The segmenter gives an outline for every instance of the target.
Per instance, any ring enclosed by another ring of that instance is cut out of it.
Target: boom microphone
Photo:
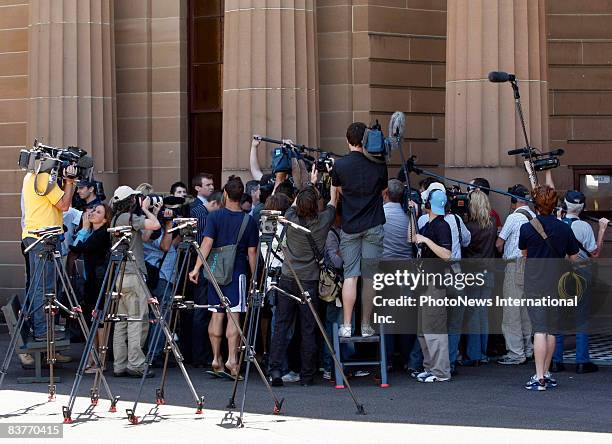
[[[389,136],[402,138],[405,131],[406,118],[404,112],[396,111],[392,116],[389,125]]]
[[[516,76],[514,74],[510,74],[506,72],[498,71],[493,71],[489,73],[488,78],[490,82],[497,83],[502,83],[510,81],[512,82],[516,80]]]

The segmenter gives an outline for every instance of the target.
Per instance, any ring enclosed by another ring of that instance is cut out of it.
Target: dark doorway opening
[[[189,149],[189,180],[200,171],[214,174],[215,188],[219,189],[221,185],[222,155],[222,109],[223,87],[223,30],[224,0],[188,0],[188,57]]]

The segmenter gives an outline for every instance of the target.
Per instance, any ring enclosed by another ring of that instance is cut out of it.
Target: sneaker
[[[547,389],[548,387],[553,388],[557,387],[558,384],[556,379],[551,376],[553,375],[549,372],[548,372],[544,374],[544,379]]]
[[[433,374],[429,372],[428,372],[422,377],[417,378],[417,381],[423,383],[446,382],[445,381],[450,381],[450,378],[444,378],[438,377]]]
[[[419,374],[423,373],[423,371],[410,368],[408,368],[407,371],[410,377],[417,379],[415,378],[417,378]]]
[[[144,371],[142,370],[133,370],[128,368],[126,371],[127,376],[135,378],[142,378]],[[155,375],[154,371],[150,370],[149,370],[146,375],[146,379],[153,378]]]
[[[507,356],[505,356],[496,362],[499,364],[504,365],[518,365],[525,364],[526,362],[526,358],[524,357],[520,358],[516,358]]]
[[[354,377],[365,377],[370,375],[370,372],[361,370],[359,370],[354,373],[353,374]]]
[[[31,354],[23,353],[19,353],[18,356],[20,360],[22,368],[26,369],[30,369],[34,367],[35,361]]]
[[[428,376],[429,374],[430,376],[430,372],[426,371],[423,371],[416,374],[415,379],[419,380],[420,379]],[[416,373],[415,371],[414,373]]]
[[[351,325],[352,324],[341,324],[338,330],[338,333],[339,337],[344,338],[349,338],[352,336]]]
[[[332,376],[331,378],[331,371],[324,371],[323,374],[323,379],[327,380],[331,380]]]
[[[361,336],[364,337],[370,337],[374,335],[375,334],[375,330],[373,328],[370,324],[361,324]]]
[[[526,390],[539,391],[545,391],[546,389],[546,383],[544,379],[537,379],[537,375],[533,375],[530,379],[525,385]]]
[[[282,376],[282,381],[288,383],[295,383],[300,381],[300,375],[292,371],[290,371],[290,372]]]

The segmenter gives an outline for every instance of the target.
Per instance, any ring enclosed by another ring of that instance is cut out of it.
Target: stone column
[[[447,31],[446,108],[446,136],[445,159],[446,166],[476,168],[489,167],[517,167],[519,159],[507,155],[507,150],[525,145],[522,131],[516,114],[512,90],[509,84],[495,84],[488,81],[487,76],[490,71],[504,71],[517,74],[524,112],[531,145],[548,151],[548,114],[545,0],[448,0]],[[528,184],[527,178],[516,168],[511,171],[498,168],[493,173],[499,177],[494,185],[500,187],[516,179]],[[465,176],[471,176],[488,174],[490,179],[493,172],[464,171]]]
[[[249,152],[252,134],[260,134],[275,138],[290,138],[299,143],[312,146],[318,145],[319,140],[318,119],[317,74],[315,0],[286,0],[281,2],[272,0],[226,0],[224,22],[223,151],[223,176],[238,173],[249,178]],[[269,149],[263,144],[260,153],[260,162],[263,169],[269,166]]]
[[[104,180],[107,193],[111,193],[115,186],[117,169],[115,79],[113,15],[113,0],[30,0],[29,47],[29,121],[28,136],[30,141],[37,138],[47,144],[58,146],[76,145],[84,149],[94,157],[96,178]]]

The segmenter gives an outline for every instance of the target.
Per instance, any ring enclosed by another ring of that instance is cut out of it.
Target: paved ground
[[[159,409],[157,414],[153,413],[155,408],[149,404],[142,406],[144,411],[151,412],[140,425],[131,425],[117,414],[113,415],[102,410],[86,420],[63,426],[63,442],[76,442],[80,444],[87,442],[125,442],[170,443],[182,441],[195,442],[221,442],[225,443],[264,442],[268,444],[302,442],[312,443],[339,442],[352,444],[390,442],[430,442],[477,443],[504,442],[573,443],[585,443],[594,444],[611,442],[610,435],[584,432],[549,431],[408,424],[387,424],[383,423],[311,419],[291,416],[278,416],[250,414],[244,428],[239,429],[223,423],[224,411],[208,410],[201,416],[194,415],[192,410],[182,407],[167,405]],[[2,391],[3,402],[8,399],[15,408],[9,409],[5,401],[0,408],[0,431],[9,424],[2,423],[30,423],[34,422],[57,423],[61,416],[57,411],[57,404],[65,403],[65,396],[60,396],[56,403],[46,403],[39,393],[26,392]],[[30,407],[28,414],[24,416],[18,408]]]
[[[316,386],[305,388],[298,385],[287,386],[276,391],[277,395],[285,398],[282,417],[270,416],[273,405],[262,383],[255,376],[249,386],[245,420],[251,429],[271,429],[281,437],[293,430],[302,430],[307,435],[315,423],[318,434],[332,423],[311,420],[334,420],[343,421],[339,430],[349,424],[357,431],[364,427],[368,437],[394,429],[399,424],[413,424],[405,431],[440,431],[446,428],[423,428],[422,425],[474,427],[485,427],[488,433],[500,428],[513,429],[517,432],[529,429],[612,433],[612,367],[602,368],[599,373],[584,375],[567,372],[558,374],[559,388],[533,394],[521,387],[532,372],[531,366],[507,367],[491,364],[480,368],[462,368],[459,375],[450,383],[418,384],[403,374],[391,374],[391,388],[380,389],[368,378],[353,379],[354,390],[365,405],[367,416],[358,416],[346,390],[337,390],[321,379]],[[53,422],[61,421],[61,407],[65,402],[61,396],[52,404],[46,403],[46,384],[22,385],[16,383],[17,376],[31,373],[20,368],[14,359],[0,394],[0,421],[29,421],[37,417]],[[166,391],[167,405],[159,408],[161,416],[153,422],[164,423],[164,418],[171,418],[178,429],[200,423],[202,417],[194,414],[195,406],[178,369],[171,369]],[[84,417],[74,426],[74,430],[94,430],[104,425],[122,430],[128,425],[124,413],[134,399],[138,380],[108,376],[108,380],[116,394],[122,396],[114,419],[101,421],[109,402],[102,399],[96,410],[103,416],[90,421]],[[233,385],[230,381],[212,379],[201,370],[188,367],[197,391],[206,398],[206,418],[215,417],[204,423],[219,424]],[[77,363],[72,363],[57,371],[63,379],[58,386],[59,395],[68,395]],[[158,378],[147,380],[142,401],[152,403],[158,382]],[[83,382],[79,395],[87,397],[92,379],[89,375]],[[85,411],[89,403],[87,398],[76,403],[74,416]],[[4,356],[5,342],[0,342],[0,357]],[[27,415],[18,410],[35,405]],[[71,356],[78,357],[78,348],[74,346]],[[142,407],[137,414],[142,415],[150,409]],[[596,435],[612,440],[612,435]],[[285,430],[286,423],[292,426]]]

